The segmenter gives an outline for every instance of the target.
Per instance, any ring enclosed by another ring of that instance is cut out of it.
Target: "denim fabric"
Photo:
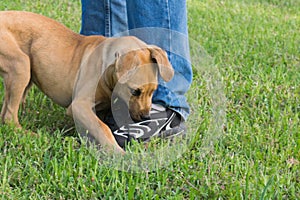
[[[153,44],[159,46],[168,52],[169,59],[175,70],[175,76],[170,82],[166,83],[159,78],[159,86],[153,97],[153,103],[161,104],[178,112],[186,119],[189,114],[189,107],[184,95],[189,88],[192,81],[192,70],[190,62],[187,25],[186,0],[127,0],[81,0],[82,4],[82,21],[81,34],[88,35],[103,35],[107,37],[114,37],[128,35],[134,35],[149,44]]]

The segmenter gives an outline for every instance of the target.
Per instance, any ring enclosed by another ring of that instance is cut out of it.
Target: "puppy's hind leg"
[[[5,89],[5,94],[4,101],[1,114],[2,122],[11,122],[20,127],[18,117],[18,112],[21,101],[24,95],[25,90],[28,85],[30,81],[30,62],[29,57],[20,51],[20,54],[16,54],[12,57],[7,57],[11,60],[6,60],[6,62],[2,62],[7,64],[4,71],[2,72],[4,81]],[[2,56],[2,60],[4,60],[3,58]]]
[[[25,106],[26,101],[26,97],[32,85],[32,84],[31,80],[28,85],[26,87],[22,97],[22,102],[21,100],[22,104],[21,110],[23,115],[27,114],[26,113]]]
[[[6,103],[8,100],[8,95],[6,95],[7,93],[6,88],[4,83],[5,91],[5,95],[3,99],[3,103],[1,113],[1,122],[4,123],[4,116],[6,112],[7,108],[7,103]]]

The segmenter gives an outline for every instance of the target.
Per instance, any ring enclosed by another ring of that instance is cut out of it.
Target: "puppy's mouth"
[[[134,122],[138,122],[150,120],[151,119],[149,114],[136,114],[130,113],[131,117]]]

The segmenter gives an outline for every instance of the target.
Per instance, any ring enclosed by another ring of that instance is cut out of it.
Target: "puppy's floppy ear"
[[[160,74],[164,81],[168,82],[169,81],[173,78],[174,74],[174,71],[172,66],[168,59],[167,54],[165,51],[160,48],[156,46],[149,46],[148,49],[150,50],[152,59],[154,59],[158,65],[159,71]]]
[[[132,62],[131,64],[130,60],[122,59],[122,57],[125,54],[121,55],[121,53],[120,52],[116,52],[115,55],[115,70],[117,78],[119,83],[123,84],[127,82],[131,77],[133,75],[136,68],[136,66],[132,66]]]

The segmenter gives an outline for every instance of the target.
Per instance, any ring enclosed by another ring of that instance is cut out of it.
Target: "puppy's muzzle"
[[[146,121],[151,119],[150,115],[149,113],[145,114],[136,114],[130,113],[130,115],[133,121],[135,122]]]
[[[151,119],[149,114],[145,115],[142,115],[141,118],[142,121],[150,120]]]

